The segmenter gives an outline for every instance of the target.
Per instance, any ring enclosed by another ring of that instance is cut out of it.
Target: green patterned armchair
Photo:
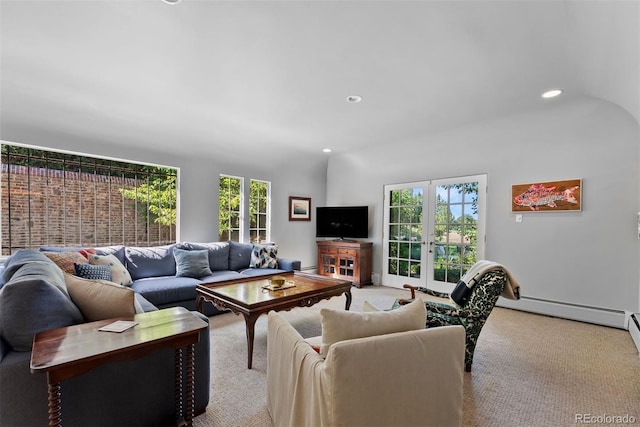
[[[427,312],[426,328],[451,325],[462,325],[465,329],[465,371],[470,372],[473,359],[473,354],[482,328],[495,305],[498,298],[503,291],[507,282],[507,274],[501,268],[485,273],[475,286],[465,305],[461,307],[432,301],[425,301]],[[449,299],[449,294],[430,290],[426,288],[404,285],[404,287],[411,290],[411,299],[415,299],[415,290],[437,297]],[[410,300],[397,300],[394,304],[393,309],[410,301]]]

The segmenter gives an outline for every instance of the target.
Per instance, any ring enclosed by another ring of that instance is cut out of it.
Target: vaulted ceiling
[[[236,1],[184,0],[172,6],[160,0],[4,1],[0,3],[1,34],[0,137],[7,138],[10,129],[27,126],[84,140],[147,147],[170,153],[197,152],[204,156],[228,158],[254,156],[257,161],[267,161],[286,152],[294,156],[323,156],[322,149],[328,147],[337,153],[369,146],[407,140],[428,142],[429,134],[496,117],[548,107],[550,102],[568,102],[577,96],[594,96],[618,104],[640,122],[639,9],[638,1],[482,1]],[[564,89],[563,97],[543,101],[539,94],[555,86]],[[347,103],[350,94],[362,96],[361,103]]]

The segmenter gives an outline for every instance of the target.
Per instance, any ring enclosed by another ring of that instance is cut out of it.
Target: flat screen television
[[[335,238],[341,239],[368,238],[368,206],[337,206],[333,207],[316,207],[316,237]]]

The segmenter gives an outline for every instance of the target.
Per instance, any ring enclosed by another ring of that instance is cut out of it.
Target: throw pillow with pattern
[[[103,265],[95,265],[80,263],[75,263],[75,270],[76,276],[92,280],[102,280],[111,281],[111,270],[109,266]]]
[[[60,252],[55,252],[43,251],[42,253],[50,259],[64,272],[71,274],[76,274],[74,263],[88,263],[88,260],[79,252],[74,251]]]
[[[119,260],[115,255],[90,255],[88,259],[89,263],[93,265],[105,265],[110,267],[111,271],[111,281],[124,286],[128,286],[132,284],[132,279],[130,274],[123,264]]]
[[[269,268],[274,269],[278,268],[277,255],[278,245],[262,245],[256,244],[253,248],[251,255],[250,266],[252,268]]]

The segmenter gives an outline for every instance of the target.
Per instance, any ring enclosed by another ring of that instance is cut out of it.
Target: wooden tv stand
[[[342,240],[333,240],[331,241],[317,241],[318,270],[318,274],[339,279],[351,281],[355,286],[359,288],[364,285],[368,285],[372,284],[371,278],[372,260],[372,243]]]

